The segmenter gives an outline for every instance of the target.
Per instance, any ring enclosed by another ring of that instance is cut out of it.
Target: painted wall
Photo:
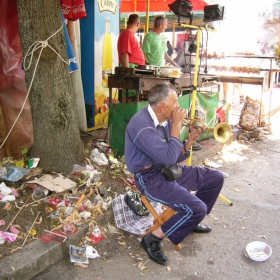
[[[81,64],[82,68],[82,75],[87,115],[87,119],[88,127],[98,126],[103,124],[107,125],[108,119],[108,99],[109,91],[107,87],[107,80],[108,74],[113,72],[118,63],[117,42],[119,34],[119,0],[85,0],[85,3],[88,17],[81,20],[81,52],[82,60]]]

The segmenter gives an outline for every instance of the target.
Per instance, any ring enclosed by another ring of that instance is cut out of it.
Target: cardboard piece
[[[65,177],[58,173],[52,173],[50,174],[46,174],[41,177],[38,179],[26,182],[28,183],[26,184],[33,183],[38,184],[51,191],[54,191],[58,193],[63,192],[69,189],[76,187],[77,184],[73,181]]]

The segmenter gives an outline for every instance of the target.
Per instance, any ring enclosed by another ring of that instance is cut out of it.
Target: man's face
[[[140,17],[139,20],[137,22],[137,31],[140,27]]]
[[[167,101],[164,102],[162,112],[164,116],[166,119],[167,120],[171,119],[171,114],[175,108],[180,107],[178,101],[178,97],[176,92],[174,91],[172,91],[172,92],[167,100]]]
[[[163,22],[163,23],[160,24],[161,32],[165,32],[165,31],[167,28],[167,19],[165,18]]]

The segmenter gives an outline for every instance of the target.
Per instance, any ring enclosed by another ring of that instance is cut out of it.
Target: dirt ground
[[[192,280],[234,280],[238,279],[253,280],[265,279],[272,280],[278,280],[280,260],[279,231],[280,222],[278,218],[280,213],[279,202],[280,193],[279,188],[280,175],[276,170],[280,163],[280,139],[271,137],[264,142],[248,143],[243,143],[236,141],[224,147],[223,151],[210,159],[215,162],[221,164],[221,170],[228,174],[221,193],[233,203],[232,207],[219,198],[210,214],[202,222],[209,225],[213,228],[212,233],[204,234],[190,234],[181,244],[182,250],[177,252],[166,238],[163,243],[163,248],[171,262],[166,266],[161,266],[149,260],[145,251],[140,248],[139,237],[119,230],[115,235],[109,235],[94,246],[101,258],[89,260],[89,265],[85,268],[74,266],[67,257],[34,278],[42,280],[47,279],[94,279],[98,280],[107,279],[116,279],[120,280],[137,279]],[[270,245],[273,251],[271,258],[264,262],[255,262],[244,255],[246,245],[253,241],[263,241]]]
[[[279,219],[275,218],[279,216],[279,183],[280,177],[276,170],[279,165],[280,141],[280,134],[278,137],[270,136],[265,142],[245,143],[236,141],[224,147],[223,151],[209,159],[222,165],[221,170],[228,174],[221,194],[233,201],[233,206],[230,206],[222,200],[218,199],[211,214],[205,218],[204,223],[212,226],[213,230],[210,234],[190,234],[182,243],[182,250],[177,252],[166,238],[163,243],[163,249],[171,261],[168,266],[160,266],[150,261],[145,252],[139,247],[139,237],[120,230],[113,234],[107,234],[105,239],[97,243],[94,247],[100,254],[100,258],[91,260],[87,268],[77,267],[70,263],[69,258],[62,260],[33,279],[104,279],[121,279],[166,279],[208,280],[234,279],[256,280],[266,278],[270,280],[279,279],[278,274],[280,262],[279,231]],[[25,240],[26,234],[38,213],[42,216],[42,221],[33,225],[36,232],[35,238],[39,238],[46,230],[50,230],[58,224],[49,218],[46,209],[47,203],[42,202],[31,206],[21,211],[12,224],[21,232],[21,237],[14,243],[6,242],[0,246],[0,259],[9,254],[16,248],[22,245]],[[244,255],[244,249],[248,243],[255,240],[265,241],[273,248],[273,255],[268,261],[261,263],[253,262]],[[108,167],[101,167],[102,175],[100,180],[103,186],[113,194],[125,193],[128,184],[115,169]],[[4,219],[6,224],[0,227],[0,231],[4,230],[20,209],[13,205],[10,210],[5,210],[5,204],[0,204],[0,219]],[[18,188],[20,195],[16,202],[20,207],[34,191],[28,187],[21,188],[22,183],[8,186]],[[29,236],[25,244],[34,240]],[[95,138],[103,138],[103,134]],[[274,126],[279,116],[275,118]],[[93,200],[95,192],[91,198]]]
[[[271,117],[273,132],[266,140],[253,143],[238,141],[234,141],[229,145],[225,145],[222,151],[208,159],[221,165],[220,170],[227,174],[221,194],[233,203],[232,207],[219,197],[212,211],[202,222],[212,227],[212,232],[207,234],[200,234],[192,233],[180,244],[183,248],[177,252],[166,237],[161,246],[171,262],[166,266],[158,265],[149,259],[146,253],[140,246],[140,237],[118,230],[114,235],[109,235],[94,246],[101,257],[89,261],[89,265],[84,268],[73,265],[68,256],[33,278],[33,280],[64,279],[86,280],[91,279],[99,280],[112,279],[122,280],[139,279],[186,280],[259,280],[263,279],[274,280],[279,280],[280,253],[279,234],[280,223],[279,218],[280,212],[279,204],[280,190],[280,176],[278,170],[280,163],[280,143],[279,112]],[[272,256],[266,262],[256,262],[248,258],[244,253],[247,244],[253,241],[260,241],[265,242],[272,247]],[[232,125],[238,123],[240,111],[240,104],[233,104],[233,115],[230,121]],[[279,102],[279,95],[277,91],[271,102],[276,106]]]
[[[5,231],[10,232],[10,226],[14,226],[20,232],[15,242],[6,242],[0,245],[0,259],[11,254],[20,247],[24,246],[33,241],[47,234],[45,230],[50,231],[54,228],[58,227],[60,223],[58,219],[54,219],[50,216],[59,208],[55,208],[50,202],[49,198],[55,198],[59,197],[62,200],[68,196],[76,196],[78,197],[83,193],[87,194],[88,199],[93,202],[98,192],[94,191],[89,196],[90,190],[85,185],[81,186],[81,180],[83,176],[79,174],[74,176],[70,174],[63,174],[67,177],[77,183],[77,193],[73,194],[71,192],[58,194],[49,192],[48,194],[41,197],[37,203],[37,201],[32,194],[34,190],[22,180],[16,183],[9,182],[5,182],[6,185],[11,188],[15,188],[19,194],[15,202],[0,203],[0,220],[4,220],[5,225],[0,226],[0,231]],[[100,183],[98,191],[102,185],[102,189],[106,190],[110,189],[112,195],[124,193],[129,184],[116,169],[109,166],[94,166],[102,173],[99,183]],[[33,228],[36,232],[34,235],[28,234],[33,222],[34,224]],[[84,141],[87,142],[87,138],[85,137]],[[97,217],[99,213],[95,213]],[[93,149],[91,145],[88,146]],[[25,207],[22,205],[28,205]]]

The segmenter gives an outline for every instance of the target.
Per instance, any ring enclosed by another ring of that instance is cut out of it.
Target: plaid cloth
[[[133,234],[139,235],[143,235],[146,231],[148,229],[153,225],[154,218],[150,213],[147,217],[142,217],[137,215],[129,208],[124,199],[124,195],[119,195],[119,196],[114,199],[113,198],[112,205],[113,211],[117,227],[125,231],[127,231]],[[156,211],[160,214],[162,213],[162,207],[160,203],[155,203],[151,202]]]

